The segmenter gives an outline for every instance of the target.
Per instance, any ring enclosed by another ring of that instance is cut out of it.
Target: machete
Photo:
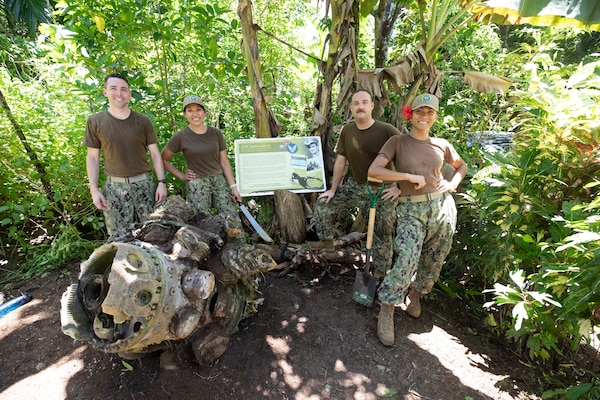
[[[238,202],[239,206],[241,210],[248,220],[254,229],[264,241],[268,242],[272,242],[273,241],[271,237],[265,232],[242,202]]]

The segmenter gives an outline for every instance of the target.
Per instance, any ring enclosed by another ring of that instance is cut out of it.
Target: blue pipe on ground
[[[10,312],[29,302],[32,298],[31,294],[24,293],[20,296],[0,305],[0,318],[1,318]]]

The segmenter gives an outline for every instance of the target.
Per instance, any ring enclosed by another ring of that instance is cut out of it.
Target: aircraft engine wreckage
[[[145,223],[136,225],[131,233],[97,248],[86,261],[81,263],[78,282],[68,287],[61,299],[61,316],[62,332],[76,340],[87,341],[93,348],[108,353],[115,353],[124,358],[138,358],[143,354],[171,347],[175,341],[191,345],[197,362],[201,364],[209,364],[219,358],[226,350],[230,335],[237,331],[239,322],[254,313],[262,300],[259,296],[257,275],[277,267],[275,261],[265,252],[243,242],[243,233],[227,229],[227,222],[220,217],[202,213],[198,214],[179,196],[170,196]]]

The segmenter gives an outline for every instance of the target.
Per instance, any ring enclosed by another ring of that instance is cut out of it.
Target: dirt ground
[[[412,399],[540,399],[542,390],[537,382],[541,372],[522,363],[482,327],[482,323],[471,317],[464,303],[451,300],[438,290],[424,298],[424,314],[416,321],[398,309],[396,313],[396,345],[390,348],[381,345],[376,334],[376,307],[369,309],[352,301],[353,279],[352,275],[326,274],[318,280],[313,271],[300,271],[280,277],[275,270],[265,274],[260,286],[265,301],[257,314],[241,322],[239,332],[235,333],[225,354],[211,366],[201,367],[190,358],[178,357],[178,369],[160,369],[160,353],[149,354],[140,360],[123,361],[117,356],[100,352],[63,334],[60,325],[60,299],[67,286],[77,280],[80,265],[75,264],[12,287],[4,293],[13,295],[21,291],[33,294],[33,300],[0,319],[0,398],[5,399],[204,399],[374,399],[379,398]]]

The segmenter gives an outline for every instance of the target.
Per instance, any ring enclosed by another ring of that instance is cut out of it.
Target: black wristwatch
[[[166,184],[167,183],[166,179],[160,179],[159,178],[158,183],[165,183]]]

